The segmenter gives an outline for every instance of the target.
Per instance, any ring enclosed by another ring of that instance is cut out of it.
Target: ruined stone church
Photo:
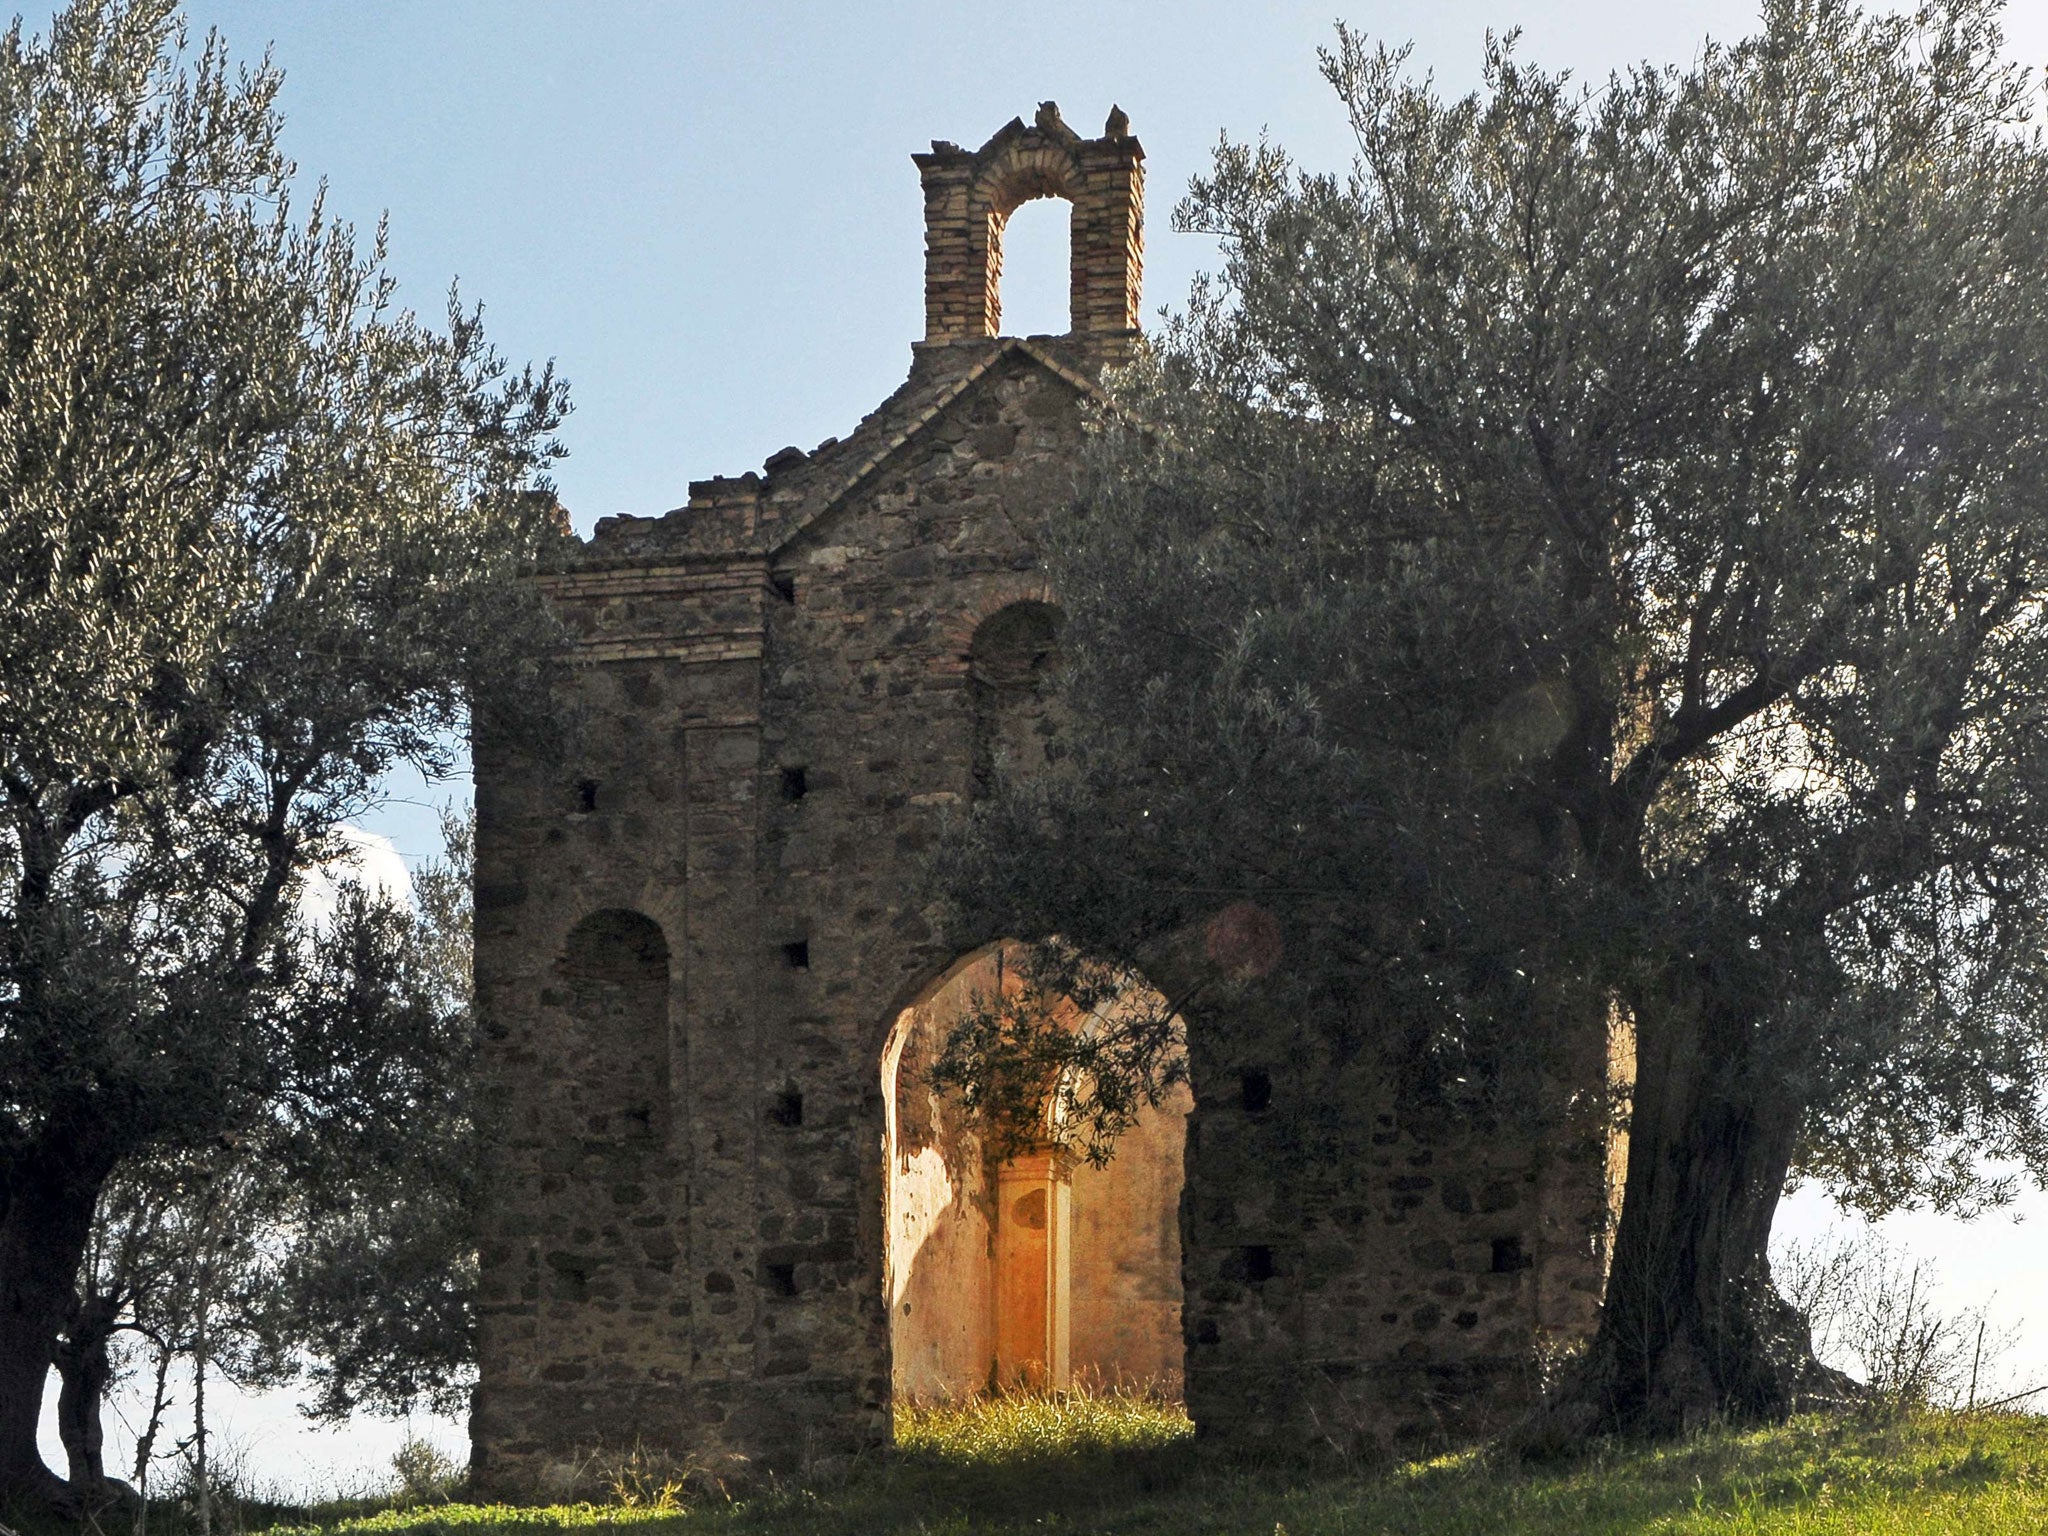
[[[991,1167],[921,1070],[971,997],[1003,985],[1003,947],[956,955],[934,928],[920,871],[944,817],[972,803],[999,761],[1019,773],[1042,761],[1060,625],[1033,538],[1064,497],[1103,369],[1129,357],[1138,337],[1144,152],[1116,110],[1099,138],[1080,138],[1049,104],[970,151],[942,141],[915,157],[925,191],[927,327],[904,384],[843,439],[774,454],[759,472],[692,483],[687,506],[657,517],[608,517],[546,588],[573,636],[573,747],[561,761],[479,739],[475,973],[492,1107],[473,1470],[486,1490],[543,1493],[597,1450],[642,1444],[718,1464],[816,1471],[889,1441],[892,1404],[1019,1384],[1124,1383],[1184,1395],[1201,1434],[1226,1443],[1385,1445],[1486,1425],[1527,1397],[1535,1352],[1588,1331],[1599,1302],[1617,1148],[1604,1116],[1541,1144],[1443,1124],[1399,1099],[1366,1062],[1301,1061],[1283,1037],[1240,1029],[1193,1043],[1191,1092],[1153,1112],[1102,1170],[1028,1154]],[[1004,224],[1021,202],[1044,196],[1071,204],[1071,329],[1063,336],[1003,336],[999,292]],[[1334,1105],[1313,1157],[1270,1157],[1286,1105]],[[1582,1052],[1588,1087],[1605,1086],[1605,1041]]]

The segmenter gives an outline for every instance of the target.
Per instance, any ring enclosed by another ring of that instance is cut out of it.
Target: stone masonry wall
[[[528,1492],[565,1473],[582,1451],[640,1437],[784,1467],[839,1459],[886,1439],[889,1378],[881,1255],[881,1054],[887,1028],[908,1000],[950,963],[918,895],[921,860],[944,815],[968,802],[974,757],[967,654],[979,619],[1044,592],[1009,506],[1042,506],[1064,491],[1080,418],[1075,388],[1044,368],[1013,359],[924,429],[919,453],[890,465],[777,559],[775,569],[591,565],[557,584],[558,601],[599,659],[578,669],[582,739],[573,762],[525,763],[507,745],[479,742],[478,983],[499,1141],[484,1264],[483,1380],[474,1417],[478,1475],[486,1486]],[[595,911],[645,914],[671,949],[669,1041],[676,1199],[661,1230],[674,1234],[673,1258],[627,1257],[637,1239],[606,1217],[627,1182],[616,1165],[563,1167],[563,1125],[543,1110],[561,1083],[609,1075],[565,1016],[560,969],[571,931]],[[619,1293],[566,1290],[554,1275],[611,1273],[635,1268]],[[562,1317],[580,1306],[607,1318],[565,1346]]]
[[[580,1452],[645,1436],[662,1443],[720,1445],[736,1382],[753,1380],[750,1253],[735,1228],[752,1229],[753,1105],[734,1103],[719,1063],[751,1050],[753,966],[724,942],[754,900],[752,806],[758,750],[758,659],[722,656],[732,643],[722,636],[691,656],[687,639],[579,670],[580,744],[572,762],[532,763],[511,744],[479,736],[478,751],[477,996],[485,1034],[488,1128],[495,1140],[481,1263],[481,1379],[473,1415],[477,1475],[485,1485],[537,1492],[569,1475]],[[596,917],[618,924],[622,914],[652,930],[665,954],[656,1062],[642,1056],[649,1003],[635,999],[632,1024],[583,998],[573,938]],[[603,605],[694,607],[705,622],[757,624],[763,597],[759,574],[707,585],[635,573],[631,598],[598,595],[594,583],[562,591],[570,616],[598,628]],[[590,1097],[629,1078],[632,1105],[662,1094],[631,1142],[610,1135]]]
[[[602,659],[579,670],[584,741],[574,761],[538,765],[479,749],[479,984],[504,1134],[485,1269],[484,1379],[475,1416],[479,1475],[489,1488],[531,1490],[596,1446],[645,1439],[780,1468],[820,1467],[887,1440],[890,1379],[883,1267],[881,1056],[890,1022],[952,959],[922,904],[921,863],[944,818],[970,802],[977,756],[971,652],[984,620],[1047,599],[1017,508],[1045,507],[1066,492],[1081,410],[1070,382],[1018,353],[999,360],[851,497],[768,562],[711,573],[694,566],[591,568],[561,582],[558,598]],[[1604,1263],[1605,1127],[1544,1145],[1447,1126],[1391,1101],[1369,1065],[1290,1062],[1277,1024],[1264,1044],[1226,1048],[1227,1030],[1197,1049],[1183,1204],[1188,1400],[1205,1434],[1287,1444],[1410,1440],[1489,1422],[1527,1390],[1531,1344],[1588,1326]],[[577,924],[614,910],[645,914],[669,946],[670,1136],[642,1171],[560,1141],[588,1137],[544,1108],[563,1083],[613,1072],[572,1014],[563,961]],[[1246,1098],[1249,1071],[1275,1104],[1317,1099],[1309,1128]]]
[[[1303,1033],[1249,1008],[1241,1018],[1190,1021],[1195,1112],[1189,1123],[1183,1209],[1187,1406],[1205,1438],[1265,1450],[1325,1449],[1372,1456],[1442,1446],[1495,1430],[1530,1402],[1546,1355],[1591,1336],[1607,1266],[1611,1126],[1605,1022],[1587,1025],[1570,1044],[1556,1123],[1540,1137],[1527,1124],[1474,1122],[1402,1099],[1369,1053],[1346,1061],[1304,1054]]]

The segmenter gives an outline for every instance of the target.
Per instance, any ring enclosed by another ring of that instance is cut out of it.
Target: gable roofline
[[[990,340],[984,355],[943,387],[904,421],[885,433],[851,469],[828,482],[828,489],[810,499],[790,525],[771,536],[764,551],[772,557],[790,546],[796,539],[842,504],[893,457],[920,437],[941,414],[974,388],[999,363],[1010,357],[1023,357],[1062,381],[1082,396],[1108,408],[1114,403],[1096,379],[1052,355],[1046,348],[1029,338],[1003,337]]]
[[[810,452],[788,447],[771,456],[761,470],[691,482],[687,504],[657,516],[622,515],[604,518],[568,563],[577,570],[772,559],[838,507],[1002,363],[1013,357],[1054,377],[1079,396],[1113,410],[1113,402],[1093,375],[1102,352],[1090,345],[1067,357],[1071,338],[1005,338],[918,345],[909,377],[843,439],[829,439]]]

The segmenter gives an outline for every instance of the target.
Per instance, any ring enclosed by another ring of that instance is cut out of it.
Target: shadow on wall
[[[1192,1102],[1184,1087],[1123,1137],[1107,1167],[1072,1166],[1049,1150],[1030,1152],[990,1168],[957,1100],[932,1090],[926,1075],[956,1021],[975,999],[1018,988],[1013,944],[998,944],[960,960],[896,1020],[882,1063],[887,1122],[886,1175],[887,1286],[895,1395],[902,1400],[945,1401],[1012,1384],[1059,1388],[1079,1379],[1149,1387],[1177,1397],[1183,1382],[1179,1210],[1186,1118]]]

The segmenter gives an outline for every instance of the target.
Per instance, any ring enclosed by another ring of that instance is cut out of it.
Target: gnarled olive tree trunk
[[[0,1493],[39,1503],[62,1503],[66,1487],[43,1463],[37,1444],[40,1413],[53,1356],[53,1345],[73,1305],[74,1289],[101,1187],[111,1172],[112,1161],[95,1143],[100,1139],[53,1121],[36,1140],[7,1160],[0,1202]]]
[[[1717,1007],[1690,981],[1639,1001],[1637,1013],[1637,1084],[1630,1122],[1628,1174],[1600,1330],[1559,1398],[1527,1427],[1532,1447],[1559,1446],[1588,1431],[1656,1435],[1677,1434],[1711,1420],[1760,1421],[1783,1417],[1801,1406],[1851,1399],[1856,1384],[1814,1359],[1808,1323],[1774,1288],[1767,1253],[1772,1224],[1801,1126],[1802,1105],[1754,1059],[1747,1020]]]
[[[107,1297],[88,1296],[71,1312],[54,1360],[59,1376],[57,1431],[66,1456],[68,1481],[75,1495],[84,1500],[96,1499],[111,1487],[105,1472],[102,1408],[114,1375],[109,1349],[115,1330],[115,1310]]]

